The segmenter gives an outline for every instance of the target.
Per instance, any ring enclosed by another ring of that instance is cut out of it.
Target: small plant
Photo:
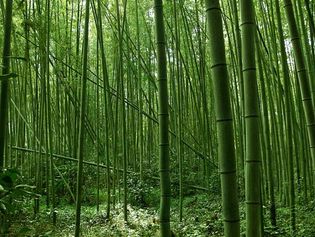
[[[0,172],[0,235],[3,235],[7,233],[10,226],[12,220],[15,215],[22,210],[23,199],[24,201],[26,197],[36,197],[39,196],[32,191],[36,187],[25,184],[18,184],[20,180],[21,176],[19,172],[15,169],[6,169]]]

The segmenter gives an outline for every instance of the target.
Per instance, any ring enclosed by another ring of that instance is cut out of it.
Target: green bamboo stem
[[[9,79],[7,78],[1,80],[1,88],[0,111],[0,170],[4,169],[3,168],[4,162],[5,148],[7,128],[8,105],[9,97]],[[11,43],[11,39],[12,17],[12,10],[13,0],[6,0],[5,17],[4,22],[4,39],[3,43],[2,62],[2,75],[9,75],[10,71],[10,65]]]
[[[159,125],[160,167],[160,188],[161,192],[160,197],[160,237],[171,237],[170,222],[170,185],[169,154],[169,142],[168,129],[169,123],[168,100],[167,77],[167,65],[165,47],[165,34],[163,14],[163,0],[154,0],[156,36],[157,54],[158,85],[159,91]]]
[[[236,166],[234,142],[234,137],[232,113],[231,109],[229,87],[229,79],[225,55],[225,50],[220,6],[218,0],[211,1],[207,0],[206,3],[206,11],[208,19],[209,43],[210,47],[212,80],[214,91],[216,118],[217,126],[219,166],[220,172],[222,192],[222,199],[224,223],[224,235],[227,237],[235,237],[240,236],[240,224],[238,202],[236,170]]]
[[[291,0],[284,0],[284,5],[286,16],[288,22],[290,35],[293,48],[294,55],[296,68],[298,75],[298,79],[300,91],[302,98],[304,114],[306,119],[306,123],[310,149],[311,153],[311,160],[313,168],[315,163],[315,121],[314,106],[312,102],[311,89],[309,82],[308,74],[307,70],[300,38],[295,17]],[[311,178],[314,180],[315,175],[313,169]]]
[[[83,52],[83,61],[82,72],[81,89],[80,112],[79,126],[78,143],[78,148],[77,155],[78,159],[77,176],[76,200],[76,214],[75,233],[75,237],[80,237],[80,227],[81,205],[82,194],[83,172],[84,146],[85,132],[84,125],[84,121],[85,113],[87,105],[87,79],[88,57],[88,50],[89,28],[89,15],[90,9],[89,11],[90,0],[86,0],[85,5],[86,3],[85,14],[86,12],[85,19],[84,37]]]
[[[245,154],[246,158],[245,160],[246,164],[245,179],[246,216],[246,237],[261,237],[261,225],[262,223],[260,211],[261,199],[260,201],[261,193],[261,170],[260,147],[259,115],[258,102],[258,93],[256,77],[255,54],[255,14],[253,2],[252,0],[241,0],[240,3],[241,20],[242,52],[244,86],[245,122],[245,137],[246,149]]]

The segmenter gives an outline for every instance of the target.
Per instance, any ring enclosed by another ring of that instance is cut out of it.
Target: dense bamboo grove
[[[280,222],[287,221],[287,235],[269,235],[274,236],[301,236],[303,210],[299,207],[314,204],[315,162],[315,23],[315,5],[312,1],[270,0],[195,1],[191,0],[118,1],[90,0],[83,1],[67,0],[53,1],[43,0],[0,1],[1,88],[0,107],[0,210],[0,225],[9,226],[9,217],[5,199],[14,188],[26,188],[23,198],[28,199],[35,219],[48,210],[52,225],[58,225],[58,213],[65,199],[73,207],[75,236],[82,236],[81,223],[81,210],[90,196],[95,196],[94,206],[98,213],[103,211],[106,220],[112,219],[117,206],[122,205],[123,220],[128,224],[130,214],[129,207],[137,193],[131,183],[150,184],[159,192],[158,219],[160,236],[185,236],[171,229],[174,222],[184,223],[191,215],[185,202],[190,196],[202,193],[221,200],[220,214],[221,232],[214,236],[237,237],[243,235],[250,237],[270,236],[265,234],[270,228],[276,233]],[[8,169],[20,174],[19,186],[13,187],[13,174],[7,175]],[[280,214],[282,208],[288,208],[290,221]],[[210,222],[215,210],[209,210],[207,214]],[[2,227],[0,235],[5,235],[8,228]]]

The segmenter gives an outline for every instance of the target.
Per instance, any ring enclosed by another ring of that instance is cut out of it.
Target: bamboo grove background
[[[314,18],[315,4],[311,1],[267,0],[255,1],[245,0],[219,1],[176,0],[172,1],[144,1],[61,0],[57,1],[24,0],[18,1],[0,0],[0,25],[8,31],[8,21],[4,19],[12,5],[11,40],[1,33],[0,44],[3,48],[0,120],[1,144],[1,167],[17,167],[28,183],[36,186],[36,191],[41,194],[57,219],[58,200],[57,185],[62,185],[65,193],[76,203],[77,223],[80,223],[80,200],[92,194],[85,182],[93,182],[97,187],[97,209],[99,209],[100,189],[106,189],[107,217],[118,202],[124,202],[124,217],[127,221],[128,176],[135,176],[141,180],[151,179],[159,186],[160,170],[171,177],[160,175],[165,197],[171,195],[170,186],[175,185],[180,203],[180,221],[186,216],[181,203],[185,195],[196,190],[211,193],[219,183],[221,177],[226,236],[239,236],[239,224],[238,202],[247,202],[247,236],[260,236],[261,214],[270,215],[271,224],[276,225],[276,206],[290,206],[292,233],[295,229],[295,203],[312,201],[314,197],[315,134],[314,129],[315,78],[314,51]],[[161,208],[161,218],[169,222],[169,201],[167,197]],[[160,158],[164,159],[159,166],[159,148],[170,140]],[[168,236],[170,229],[161,222],[161,235]],[[39,212],[39,199],[35,199],[35,212]],[[232,218],[236,225],[230,227],[228,217]],[[4,51],[11,43],[11,54]],[[227,204],[234,203],[234,212]],[[226,178],[231,172],[234,177]],[[167,84],[160,81],[167,78]]]

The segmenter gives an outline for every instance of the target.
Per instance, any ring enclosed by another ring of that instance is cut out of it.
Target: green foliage
[[[13,218],[20,213],[21,213],[23,205],[27,199],[27,198],[32,197],[40,197],[35,193],[33,191],[36,187],[25,184],[19,184],[21,181],[21,176],[17,169],[8,169],[0,172],[0,178],[0,227],[0,234],[3,234],[7,232]]]
[[[185,198],[183,203],[184,209],[184,217],[182,223],[178,222],[174,222],[172,228],[177,236],[195,236],[193,237],[202,236],[219,236],[219,233],[223,233],[222,222],[221,210],[222,208],[220,202],[220,197],[216,195],[209,195],[202,194],[198,195],[194,195]],[[177,202],[173,203],[174,208],[172,212],[172,216],[174,216],[177,221]]]
[[[220,195],[221,193],[220,181],[220,177],[219,174],[215,173],[211,175],[209,179],[209,193],[210,193],[214,195]]]
[[[264,220],[265,224],[264,231],[264,236],[269,237],[308,237],[315,236],[315,232],[313,227],[315,224],[315,219],[313,214],[315,209],[315,203],[311,201],[308,205],[300,204],[302,205],[297,205],[296,212],[298,222],[297,223],[297,228],[294,234],[291,233],[291,226],[287,223],[290,218],[290,207],[279,207],[278,210],[277,227],[273,227],[270,222],[268,210],[264,210],[268,212],[263,216],[265,216]]]
[[[70,195],[68,195],[68,191],[65,183],[61,176],[67,181],[70,188],[73,192],[75,190],[76,180],[76,168],[75,166],[67,165],[62,165],[64,166],[59,166],[59,170],[62,175],[62,176],[58,174],[55,177],[55,192],[56,194],[59,198],[59,200],[67,201],[69,203],[73,203],[74,200],[71,199]]]
[[[159,221],[156,208],[159,206],[159,196],[158,187],[154,188],[150,188],[150,192],[144,197],[147,198],[155,193],[156,201],[154,208],[149,207],[141,208],[137,206],[128,205],[128,224],[123,221],[123,205],[119,202],[112,210],[110,220],[106,216],[106,204],[100,204],[100,213],[97,213],[94,206],[83,206],[81,218],[82,222],[82,234],[87,237],[106,236],[155,236],[158,231]],[[171,228],[176,236],[189,237],[222,236],[223,228],[223,218],[221,213],[222,209],[220,196],[211,194],[201,194],[185,197],[183,202],[184,214],[182,223],[179,222],[179,214],[178,209],[179,205],[178,198],[172,200],[172,204],[171,215],[174,221],[171,224]],[[65,237],[73,234],[74,226],[74,217],[73,206],[67,205],[61,205],[58,211],[58,218],[56,228],[51,224],[48,212],[41,212],[35,220],[30,214],[30,209],[23,209],[23,216],[19,214],[16,219],[19,219],[19,223],[13,223],[10,229],[12,236],[52,236]],[[297,234],[293,237],[309,237],[314,236],[314,231],[315,219],[313,215],[315,208],[314,202],[307,205],[297,207]],[[291,237],[290,232],[290,227],[287,223],[290,213],[290,208],[279,208],[278,227],[273,229],[270,223],[268,209],[265,209],[265,222],[264,237]],[[246,211],[243,203],[240,207],[241,215]],[[245,221],[241,221],[243,231],[245,227]],[[240,216],[243,220],[245,216]]]
[[[159,201],[159,194],[158,190],[153,188],[147,180],[147,179],[142,181],[140,180],[138,175],[134,174],[130,174],[128,175],[127,184],[129,189],[128,196],[128,200],[131,205],[134,206],[142,208],[147,207],[155,207],[158,205]]]
[[[62,176],[58,173],[56,173],[55,180],[55,192],[58,197],[59,202],[64,202],[68,204],[74,203],[74,201],[69,193],[68,186],[74,194],[75,190],[77,181],[76,177],[77,173],[76,166],[69,164],[65,165],[59,166],[59,170]],[[85,192],[81,193],[83,194],[82,199],[82,203],[90,205],[94,205],[96,202],[95,192],[96,188],[95,178],[94,167],[87,166],[83,171],[83,185],[85,188]],[[100,188],[104,188],[104,185],[101,185]]]

